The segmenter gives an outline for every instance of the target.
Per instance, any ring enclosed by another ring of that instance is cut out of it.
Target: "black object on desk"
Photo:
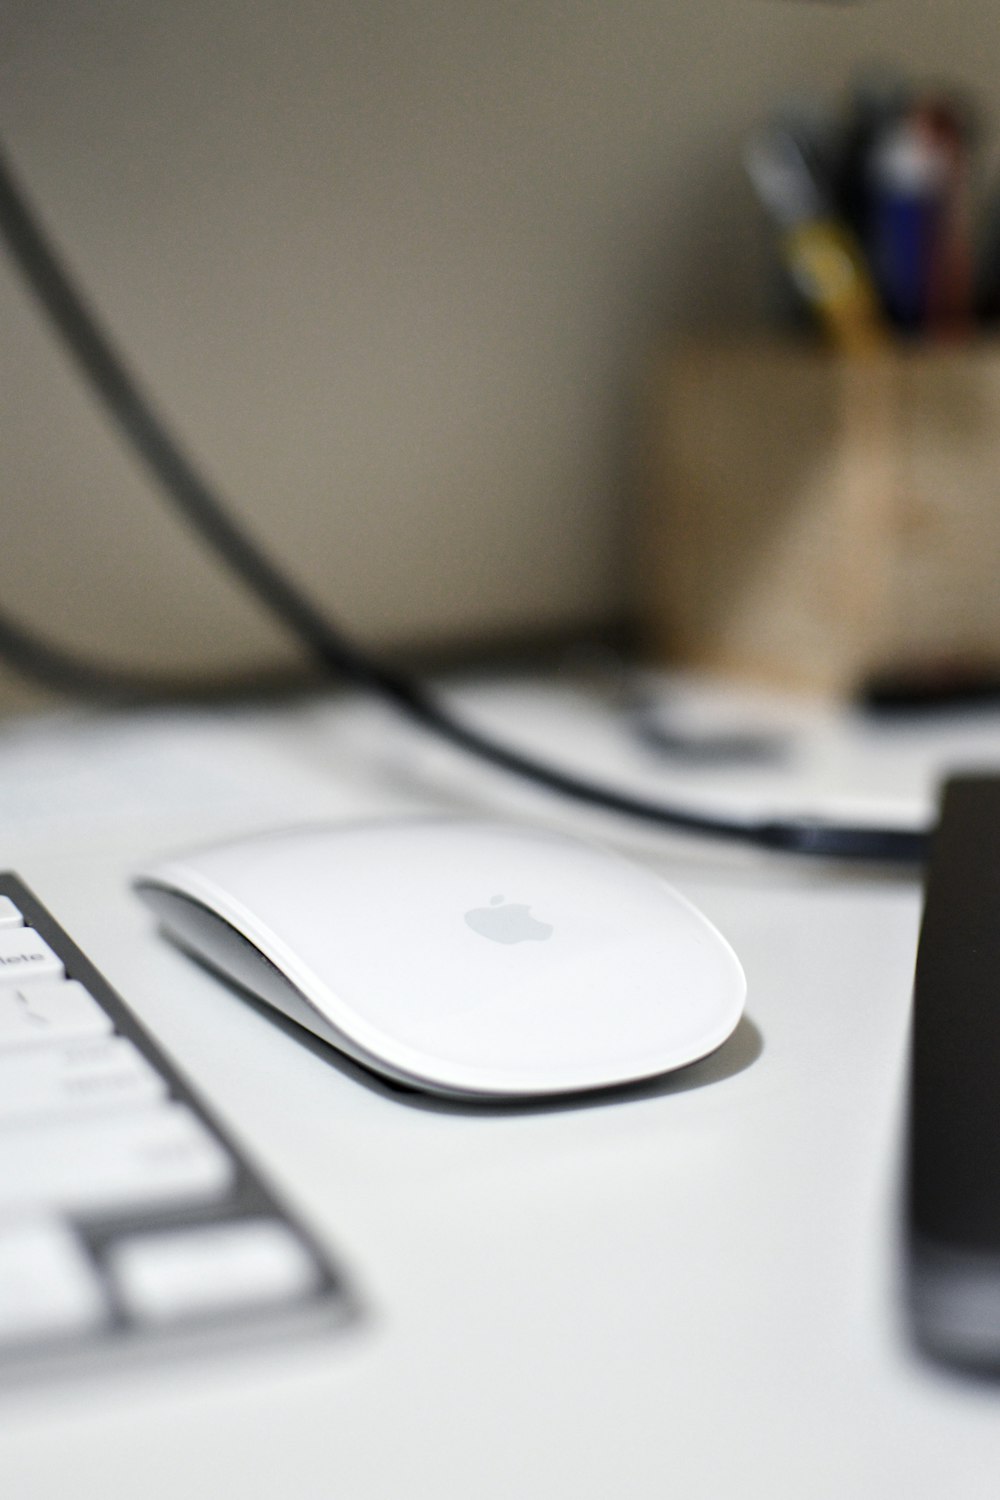
[[[933,838],[915,977],[910,1104],[907,1204],[908,1293],[914,1336],[928,1353],[953,1363],[1000,1373],[1000,776],[962,776],[949,781],[944,789],[939,826]]]

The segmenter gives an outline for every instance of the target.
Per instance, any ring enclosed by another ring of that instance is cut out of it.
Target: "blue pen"
[[[870,249],[873,272],[888,318],[903,331],[915,333],[924,329],[928,318],[932,260],[943,199],[948,187],[949,165],[940,145],[918,114],[907,114],[888,128],[874,146],[869,171],[871,198]]]

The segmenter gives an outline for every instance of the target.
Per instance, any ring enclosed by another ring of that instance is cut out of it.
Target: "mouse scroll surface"
[[[355,1058],[399,1080],[437,1092],[484,1097],[553,1094],[620,1084],[677,1068],[713,1051],[733,1030],[742,1012],[746,981],[729,945],[699,912],[650,870],[599,847],[559,834],[504,825],[432,820],[294,830],[218,846],[146,871],[137,881],[173,936],[243,983],[221,948],[185,922],[194,902],[255,947],[290,988],[290,1002],[259,992]]]

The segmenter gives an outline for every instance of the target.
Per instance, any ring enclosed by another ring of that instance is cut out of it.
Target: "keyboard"
[[[0,1378],[35,1366],[44,1372],[88,1362],[293,1335],[342,1325],[353,1309],[345,1283],[316,1240],[288,1211],[121,999],[30,890],[14,874],[0,874]]]

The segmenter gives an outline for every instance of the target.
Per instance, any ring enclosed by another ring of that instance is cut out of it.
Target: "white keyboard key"
[[[0,983],[22,984],[26,981],[61,979],[65,974],[63,963],[41,936],[33,928],[21,926],[0,929]]]
[[[23,917],[20,911],[10,897],[0,895],[0,928],[17,927],[23,925]]]
[[[313,1291],[317,1283],[317,1265],[303,1244],[284,1224],[274,1220],[259,1219],[138,1236],[115,1245],[110,1256],[111,1273],[124,1306],[138,1320],[159,1324],[289,1301]]]
[[[0,1132],[0,1211],[45,1206],[78,1213],[124,1211],[217,1199],[227,1191],[234,1177],[233,1160],[187,1107],[174,1103],[140,1111],[11,1127]]]
[[[0,985],[0,1055],[11,1048],[108,1035],[112,1030],[112,1021],[79,981],[60,980],[51,982],[37,981],[23,987]]]
[[[57,1220],[41,1217],[0,1223],[0,1346],[85,1332],[104,1321],[107,1311],[99,1279],[74,1234]]]
[[[0,1126],[39,1116],[134,1107],[156,1102],[166,1096],[166,1084],[131,1042],[121,1037],[111,1037],[0,1055]]]

